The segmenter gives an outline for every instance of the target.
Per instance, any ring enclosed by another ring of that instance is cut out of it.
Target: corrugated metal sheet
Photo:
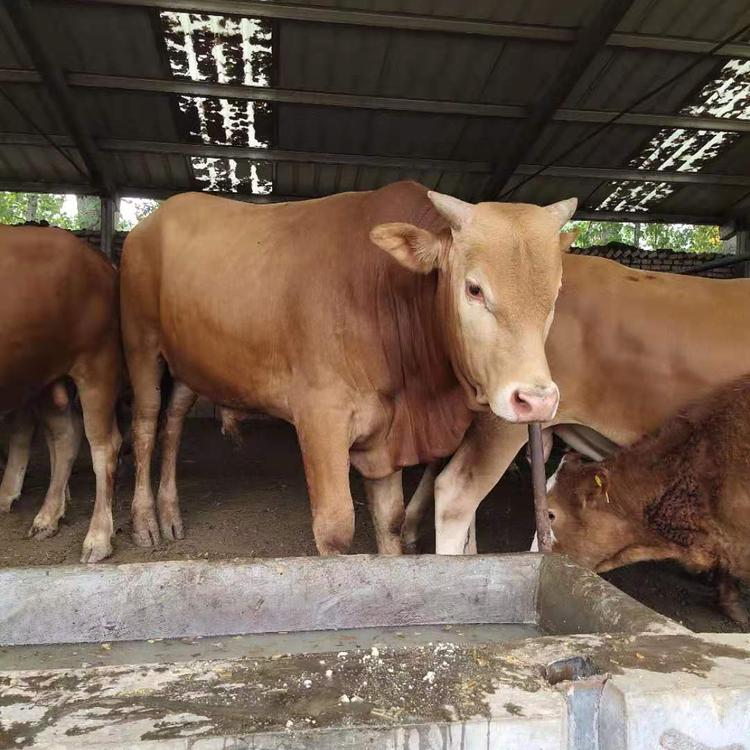
[[[568,58],[569,43],[280,21],[274,23],[273,86],[311,91],[529,106],[535,104]],[[525,126],[524,120],[276,104],[272,148],[302,151],[490,162],[505,153]],[[67,72],[168,79],[172,76],[158,13],[148,8],[32,0],[42,33],[60,66]],[[636,99],[696,59],[688,53],[611,46],[599,52],[567,98],[566,107],[613,110],[630,106]],[[307,5],[570,28],[580,28],[601,5],[597,0],[562,2],[553,0],[355,0],[315,0]],[[179,112],[177,95],[75,88],[74,99],[94,138],[194,143]],[[345,190],[372,188],[403,177],[417,179],[430,186],[471,200],[480,198],[487,175],[415,168],[411,170],[282,162],[274,166],[274,192],[280,195],[314,196]],[[637,0],[617,30],[623,32],[706,40],[717,40],[750,18],[750,4],[744,1]],[[627,167],[659,129],[650,127],[615,126],[564,156],[560,156],[597,129],[596,125],[558,122],[548,125],[524,161],[609,168]],[[189,156],[105,152],[105,159],[118,186],[186,190],[195,186],[195,174]],[[13,147],[0,145],[0,181],[81,182],[81,176],[57,153],[42,147]],[[723,214],[744,195],[742,189],[682,185],[659,205],[659,212]],[[596,206],[611,188],[609,181],[540,177],[524,184],[512,198],[543,203],[576,194]],[[705,59],[666,91],[637,107],[640,112],[676,114],[722,64],[721,57]],[[54,104],[40,85],[14,84],[6,88],[45,133],[66,134]],[[31,68],[31,62],[13,32],[5,10],[0,6],[0,68]],[[750,173],[750,139],[744,136],[724,150],[705,170],[727,174]],[[0,106],[0,132],[33,133],[28,123],[5,105]]]

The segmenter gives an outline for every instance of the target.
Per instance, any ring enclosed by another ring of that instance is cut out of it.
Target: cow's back
[[[51,380],[67,372],[82,352],[94,350],[117,332],[117,282],[115,269],[98,251],[65,230],[52,228],[19,226],[15,227],[0,227],[0,318],[3,322],[0,333],[0,409],[13,408]]]
[[[684,406],[750,371],[750,280],[719,280],[637,271],[605,259],[569,255],[564,261],[563,284],[547,346],[551,369],[561,389],[560,421],[582,422],[623,445],[653,429]]]

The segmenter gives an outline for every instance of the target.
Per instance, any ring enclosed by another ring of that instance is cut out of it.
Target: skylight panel
[[[180,12],[161,12],[161,17],[170,65],[174,76],[191,80],[238,85],[269,86],[272,56],[272,27],[270,22],[258,19],[203,15]],[[179,102],[184,128],[191,138],[201,143],[266,148],[270,147],[273,127],[273,111],[270,103],[223,98],[180,95]],[[190,157],[196,179],[208,190],[227,192],[248,192],[256,194],[270,194],[273,189],[273,169],[269,162],[222,158]]]
[[[632,169],[697,172],[739,138],[737,132],[680,129],[662,129],[651,139],[640,155],[629,163]],[[679,114],[698,117],[703,116],[750,119],[750,60],[732,59],[727,62],[716,78],[707,83],[698,94],[695,103],[683,108]],[[674,192],[676,188],[673,184],[660,182],[616,182],[611,183],[613,191],[596,207],[601,210],[623,212],[645,212]]]

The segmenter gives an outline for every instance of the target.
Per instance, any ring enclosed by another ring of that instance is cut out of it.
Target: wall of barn
[[[611,259],[630,267],[650,271],[656,271],[678,273],[684,272],[704,263],[718,259],[729,258],[733,256],[716,253],[694,253],[676,252],[668,249],[646,250],[616,242],[612,242],[606,245],[583,248],[573,248],[571,252],[581,255],[597,256]],[[703,272],[698,275],[713,278],[735,278],[743,275],[743,264],[718,268]]]

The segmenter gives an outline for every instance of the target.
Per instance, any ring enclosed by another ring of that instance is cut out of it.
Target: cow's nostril
[[[528,401],[526,396],[520,390],[516,390],[512,395],[511,401],[513,409],[517,414],[522,415],[529,414],[533,409],[532,404]]]

